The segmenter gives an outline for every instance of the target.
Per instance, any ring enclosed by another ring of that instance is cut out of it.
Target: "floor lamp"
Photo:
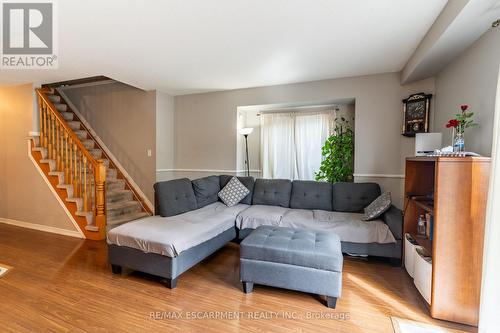
[[[246,161],[245,159],[246,167],[246,175],[249,176],[250,176],[249,162],[248,145],[248,135],[252,133],[253,132],[253,128],[241,128],[239,131],[239,133],[245,137],[246,156]]]

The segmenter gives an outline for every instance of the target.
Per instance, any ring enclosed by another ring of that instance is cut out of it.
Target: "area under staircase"
[[[40,134],[31,140],[31,154],[60,198],[87,239],[101,240],[106,237],[106,232],[117,226],[152,214],[151,210],[131,181],[124,176],[125,172],[116,165],[78,116],[68,105],[55,89],[50,88],[37,89],[40,118]]]

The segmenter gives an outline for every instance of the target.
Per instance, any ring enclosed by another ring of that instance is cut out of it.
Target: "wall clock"
[[[419,94],[414,94],[403,100],[403,120],[402,135],[407,136],[415,136],[416,133],[425,133],[429,132],[429,123],[430,101],[432,94],[417,93]]]

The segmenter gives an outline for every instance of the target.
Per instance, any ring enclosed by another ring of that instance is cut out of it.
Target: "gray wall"
[[[474,151],[486,156],[491,156],[492,137],[496,90],[499,72],[500,56],[500,28],[491,29],[487,32],[469,48],[439,73],[436,78],[436,109],[434,130],[442,132],[444,145],[451,145],[451,130],[445,128],[446,122],[458,112],[460,104],[469,104],[471,110],[475,112],[475,120],[480,126],[476,128],[467,129],[465,134],[466,144],[466,150]]]
[[[77,88],[65,89],[65,93],[109,149],[151,202],[153,202],[153,185],[156,179],[156,91],[147,92],[119,83],[90,86]],[[146,153],[151,149],[151,157]]]
[[[174,118],[175,108],[174,97],[162,92],[156,91],[156,181],[172,179],[173,178],[174,158]]]
[[[388,73],[375,75],[255,88],[179,96],[175,97],[175,169],[197,169],[201,171],[176,172],[176,176],[194,177],[208,174],[213,170],[237,170],[237,107],[241,106],[307,102],[312,103],[351,98],[356,100],[355,121],[356,146],[355,151],[355,173],[364,177],[368,175],[378,175],[373,180],[378,181],[389,190],[393,191],[399,206],[401,201],[402,179],[396,176],[404,173],[404,157],[414,155],[414,139],[401,137],[402,115],[402,99],[413,93],[419,92],[434,93],[434,79],[429,79],[401,86],[398,73]]]

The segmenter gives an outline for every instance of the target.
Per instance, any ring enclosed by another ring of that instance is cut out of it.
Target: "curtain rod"
[[[311,106],[313,107],[307,106],[295,107],[283,109],[260,111],[257,114],[258,117],[262,114],[267,114],[274,113],[278,114],[283,113],[292,113],[301,112],[296,110],[304,109],[317,108],[330,106],[333,108],[317,111],[313,110],[305,112],[311,112],[332,111],[339,111],[340,109],[338,105],[321,105],[319,106]]]

